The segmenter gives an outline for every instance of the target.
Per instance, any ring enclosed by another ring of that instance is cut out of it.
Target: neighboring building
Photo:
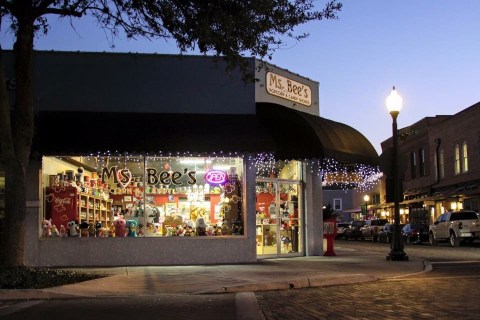
[[[399,130],[399,148],[403,195],[401,206],[402,221],[422,221],[431,223],[442,213],[449,210],[464,209],[479,211],[480,205],[480,102],[454,115],[444,115],[425,118],[414,124]],[[393,203],[386,201],[390,192],[389,184],[384,179],[383,183],[385,192],[382,203],[377,207],[377,211],[392,212]],[[388,154],[393,142],[390,138],[382,143],[382,157]]]
[[[239,72],[226,73],[221,59],[202,56],[60,52],[35,52],[36,133],[29,176],[25,248],[25,264],[31,266],[103,266],[244,263],[256,261],[257,257],[319,255],[323,254],[322,173],[349,167],[355,185],[378,173],[378,155],[368,140],[356,130],[343,124],[320,117],[318,83],[272,65],[258,70],[258,61],[251,59],[250,67],[259,81],[255,83],[244,83]],[[5,52],[2,57],[10,87],[14,91],[11,52]],[[70,237],[56,237],[44,219],[50,219],[62,235],[69,231]]]
[[[380,183],[377,183],[366,190],[354,189],[342,189],[327,187],[323,187],[323,199],[324,205],[330,204],[338,221],[341,222],[348,222],[356,220],[362,220],[380,218],[380,214],[371,208],[380,203]],[[368,196],[368,201],[365,201],[365,196]]]

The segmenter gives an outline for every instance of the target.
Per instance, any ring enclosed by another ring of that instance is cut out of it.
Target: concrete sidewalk
[[[386,261],[384,254],[337,247],[335,251],[338,256],[328,257],[322,256],[266,259],[250,264],[186,266],[159,266],[100,268],[75,268],[75,270],[109,274],[110,276],[80,283],[45,289],[35,290],[0,290],[0,300],[25,299],[45,299],[89,297],[103,297],[152,296],[166,294],[202,294],[250,292],[283,289],[313,287],[372,281],[383,279],[400,277],[417,273],[429,271],[431,268],[428,262],[410,257],[409,261],[396,262]]]

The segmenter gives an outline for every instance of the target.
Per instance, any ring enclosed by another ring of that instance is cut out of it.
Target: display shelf
[[[112,207],[113,199],[106,199],[103,197],[80,192],[78,195],[78,210],[81,222],[86,221],[84,222],[93,223],[100,222],[102,225],[102,227],[109,227],[113,219]]]

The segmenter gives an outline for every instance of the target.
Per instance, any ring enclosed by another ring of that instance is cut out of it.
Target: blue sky
[[[320,82],[320,116],[350,125],[366,136],[380,154],[380,143],[391,136],[391,118],[385,107],[385,100],[394,84],[405,102],[398,119],[399,128],[408,126],[427,116],[442,114],[454,114],[480,101],[480,0],[339,0],[344,4],[339,20],[310,23],[297,30],[310,32],[310,37],[299,43],[290,42],[288,47],[277,51],[273,57],[273,64],[314,80]],[[173,42],[117,39],[112,42],[104,32],[88,19],[73,21],[74,31],[69,21],[53,18],[50,33],[35,40],[35,48],[41,50],[65,50],[158,53],[179,53]],[[0,42],[5,50],[12,47],[11,34],[2,29],[0,33]]]

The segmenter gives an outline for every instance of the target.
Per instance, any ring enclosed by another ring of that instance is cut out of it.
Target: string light
[[[266,177],[277,176],[280,170],[285,171],[288,176],[297,176],[298,167],[294,165],[288,166],[293,161],[300,161],[298,160],[278,160],[273,153],[268,152],[255,154],[236,152],[226,152],[220,151],[207,154],[197,153],[193,153],[189,151],[175,153],[160,151],[143,155],[115,152],[108,150],[102,153],[93,154],[80,158],[87,163],[94,163],[93,167],[99,172],[110,163],[112,164],[116,163],[118,167],[126,167],[127,164],[132,165],[136,164],[138,172],[143,172],[145,164],[152,164],[156,162],[165,163],[173,160],[171,158],[202,158],[206,161],[235,166],[239,165],[238,161],[232,162],[232,159],[248,159],[249,169],[255,169],[256,177]],[[321,176],[323,186],[331,188],[336,188],[344,190],[351,189],[356,189],[360,191],[364,191],[372,189],[378,182],[382,175],[378,166],[372,166],[364,164],[340,162],[333,158],[324,158],[322,159],[301,159],[306,171],[312,175]]]

